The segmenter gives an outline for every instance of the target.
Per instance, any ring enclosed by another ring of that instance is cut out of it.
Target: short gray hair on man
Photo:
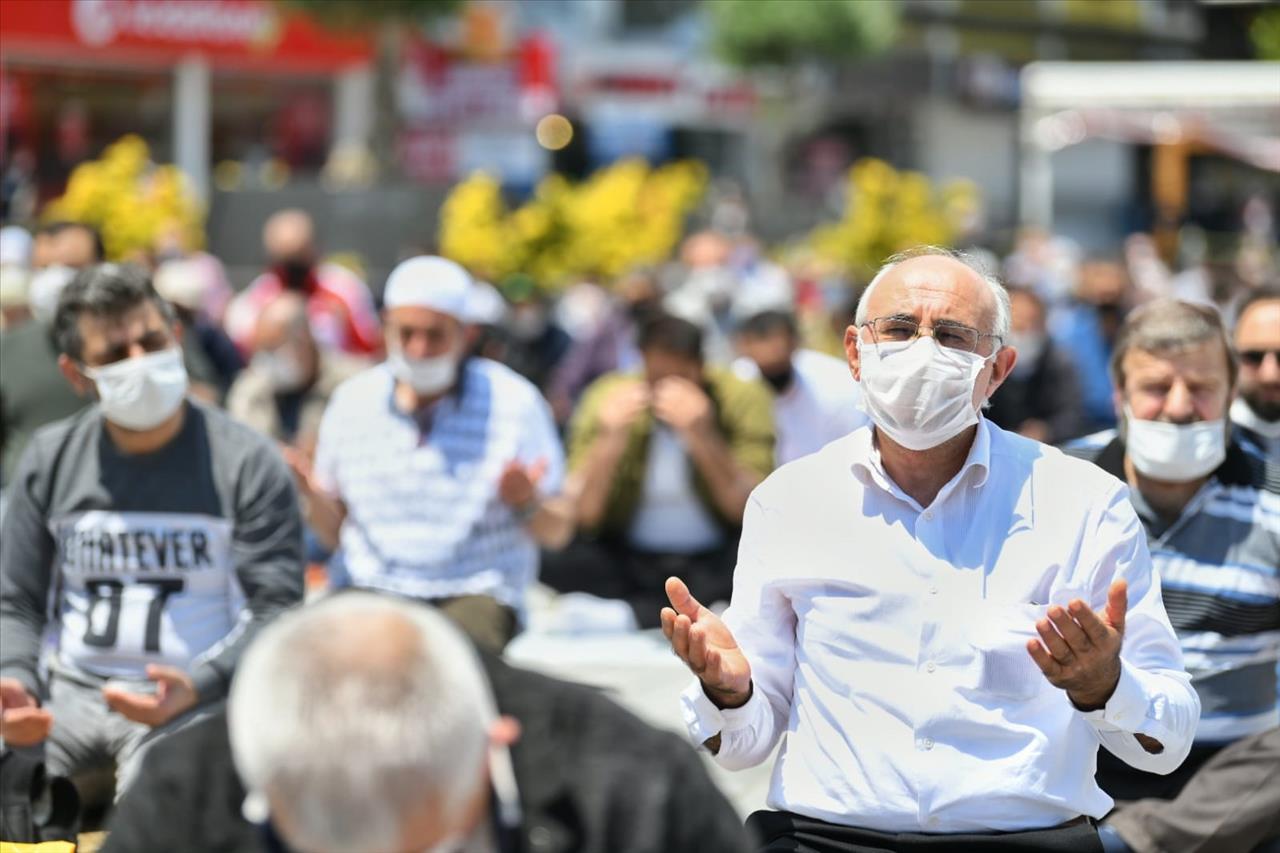
[[[1122,391],[1125,384],[1123,361],[1130,350],[1137,350],[1158,355],[1170,354],[1211,341],[1220,342],[1226,355],[1229,387],[1234,388],[1238,369],[1235,354],[1230,344],[1222,316],[1213,305],[1200,304],[1169,298],[1161,298],[1141,305],[1130,313],[1119,330],[1109,364],[1109,369],[1114,388]]]
[[[1002,344],[1008,341],[1011,327],[1011,309],[1009,293],[1004,286],[977,257],[955,249],[931,245],[921,245],[897,253],[887,258],[860,296],[855,313],[855,325],[860,326],[866,322],[869,300],[874,289],[893,268],[904,261],[919,257],[936,256],[949,258],[966,266],[981,278],[990,289],[995,305],[995,319],[990,333],[999,338]]]
[[[273,812],[289,815],[289,843],[313,853],[349,853],[398,848],[406,820],[426,807],[436,807],[442,817],[457,814],[477,795],[488,753],[489,729],[497,714],[491,691],[473,647],[445,617],[425,605],[364,592],[348,592],[284,614],[266,627],[246,652],[232,684],[228,708],[228,723],[234,761],[249,793],[245,808],[256,820],[266,818],[265,802]]]

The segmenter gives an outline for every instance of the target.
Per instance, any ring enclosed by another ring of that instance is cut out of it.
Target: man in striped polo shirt
[[[1246,453],[1231,436],[1227,416],[1238,370],[1216,309],[1173,300],[1158,300],[1135,310],[1121,329],[1110,365],[1120,428],[1080,440],[1067,451],[1087,457],[1129,484],[1133,503],[1147,531],[1149,547],[1163,587],[1163,600],[1203,707],[1194,747],[1184,765],[1168,776],[1153,776],[1099,754],[1099,782],[1121,805],[1110,817],[1102,835],[1120,849],[1147,850],[1197,849],[1209,837],[1223,849],[1247,850],[1280,832],[1280,785],[1272,784],[1280,769],[1280,713],[1277,708],[1277,652],[1280,647],[1280,495],[1266,487],[1261,459]]]
[[[300,484],[307,520],[324,545],[339,547],[353,585],[431,602],[456,621],[480,646],[499,653],[516,631],[527,588],[538,574],[538,547],[561,547],[573,533],[569,505],[560,495],[564,463],[549,405],[531,383],[496,361],[466,355],[465,311],[473,283],[463,268],[445,258],[422,256],[405,260],[392,271],[384,290],[386,361],[354,376],[335,389],[321,421],[314,467],[300,454],[286,453]]]

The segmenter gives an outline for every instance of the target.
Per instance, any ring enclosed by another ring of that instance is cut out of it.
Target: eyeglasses
[[[1280,362],[1280,349],[1251,349],[1239,351],[1239,357],[1242,363],[1252,368],[1259,367],[1269,353]]]
[[[924,326],[909,317],[881,317],[862,324],[871,329],[873,340],[877,343],[907,342],[915,340],[923,328],[929,328],[935,341],[941,347],[967,352],[974,352],[983,338],[992,338],[1000,341],[1000,336],[990,333],[983,333],[971,327],[946,321],[940,321],[930,326]]]

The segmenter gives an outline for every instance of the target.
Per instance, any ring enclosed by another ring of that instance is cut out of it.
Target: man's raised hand
[[[662,628],[675,653],[700,680],[707,696],[720,708],[736,708],[746,703],[751,695],[752,687],[750,665],[725,624],[711,611],[698,602],[679,578],[671,577],[666,581],[665,590],[672,606],[661,610]]]
[[[1111,583],[1104,615],[1097,614],[1081,599],[1073,599],[1066,608],[1055,605],[1048,608],[1047,618],[1035,623],[1039,638],[1027,642],[1028,651],[1050,683],[1066,692],[1073,703],[1083,711],[1103,708],[1116,688],[1121,670],[1120,654],[1127,606],[1127,584],[1123,579]]]

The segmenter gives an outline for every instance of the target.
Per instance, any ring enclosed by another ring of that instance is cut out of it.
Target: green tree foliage
[[[891,45],[897,33],[899,12],[896,0],[708,0],[717,49],[724,58],[738,65],[780,65],[811,60],[839,61],[850,60],[880,51]]]
[[[276,0],[281,4],[304,12],[327,26],[335,28],[356,27],[369,27],[385,23],[410,23],[426,21],[432,18],[452,14],[460,9],[465,0]]]
[[[1275,61],[1280,60],[1280,8],[1271,8],[1259,13],[1254,20],[1250,29],[1250,34],[1255,48],[1257,59]]]

